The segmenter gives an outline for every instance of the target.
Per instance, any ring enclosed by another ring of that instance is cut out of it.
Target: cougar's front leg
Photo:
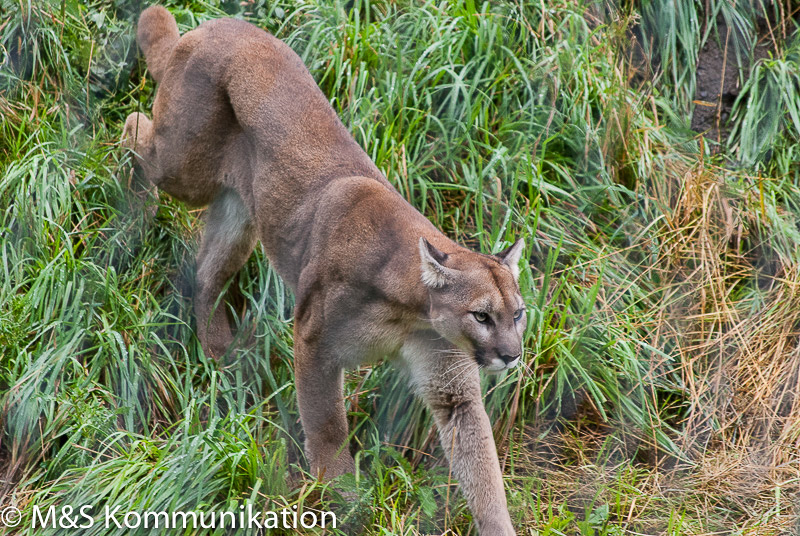
[[[320,329],[313,322],[303,321],[305,315],[298,313],[295,318],[294,339],[294,362],[296,389],[300,415],[305,437],[305,449],[313,474],[320,478],[330,479],[355,470],[355,465],[348,446],[348,428],[343,391],[343,370],[334,355],[320,343]]]
[[[206,214],[206,226],[197,260],[196,293],[194,305],[197,324],[197,334],[205,353],[217,359],[223,356],[233,341],[233,336],[226,313],[224,300],[219,297],[227,281],[238,271],[250,256],[256,241],[255,229],[251,218],[239,195],[234,190],[226,189],[211,203]]]
[[[480,534],[484,536],[507,536],[515,534],[508,511],[504,487],[490,422],[479,396],[451,406],[432,407],[439,431],[439,435],[442,446],[448,456],[453,474],[458,478],[462,491],[477,523]]]
[[[402,354],[410,368],[413,384],[433,413],[442,447],[450,463],[452,473],[457,479],[482,536],[509,536],[515,534],[508,511],[503,481],[490,422],[483,405],[477,364],[471,356],[454,354],[452,349],[432,348],[419,339],[403,346]]]

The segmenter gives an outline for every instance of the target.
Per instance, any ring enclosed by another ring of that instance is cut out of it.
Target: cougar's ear
[[[421,278],[423,283],[430,288],[440,288],[444,286],[454,278],[454,270],[443,266],[448,256],[433,246],[422,236],[419,241],[419,248],[421,263]]]
[[[513,275],[515,280],[518,280],[520,271],[519,268],[519,263],[525,244],[523,238],[520,238],[511,246],[495,255],[501,262],[509,267]]]

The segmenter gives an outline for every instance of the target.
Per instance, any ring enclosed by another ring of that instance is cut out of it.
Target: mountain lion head
[[[472,355],[481,367],[491,372],[497,372],[513,367],[519,362],[522,351],[522,337],[526,323],[526,313],[518,282],[519,274],[518,265],[524,245],[522,238],[504,251],[494,255],[485,255],[464,250],[449,254],[440,251],[422,237],[419,243],[422,280],[428,289],[431,303],[429,314],[432,326],[437,333],[464,351]]]

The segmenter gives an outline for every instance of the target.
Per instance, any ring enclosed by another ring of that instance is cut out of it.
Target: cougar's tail
[[[137,41],[145,56],[149,72],[156,82],[160,82],[166,70],[171,53],[180,36],[174,17],[163,6],[151,6],[144,10],[139,17],[137,32]]]

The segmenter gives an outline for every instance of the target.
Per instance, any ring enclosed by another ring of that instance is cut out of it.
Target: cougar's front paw
[[[311,461],[311,467],[312,473],[322,480],[331,480],[344,474],[355,472],[355,464],[352,455],[346,450],[331,455],[315,456],[310,453]]]
[[[214,360],[219,362],[228,352],[232,348],[233,338],[228,331],[228,333],[216,333],[212,335],[207,332],[209,331],[201,331],[198,335],[204,352],[207,357],[212,357]]]
[[[478,524],[480,536],[516,536],[516,532],[509,519],[501,519],[499,520],[493,520]]]

